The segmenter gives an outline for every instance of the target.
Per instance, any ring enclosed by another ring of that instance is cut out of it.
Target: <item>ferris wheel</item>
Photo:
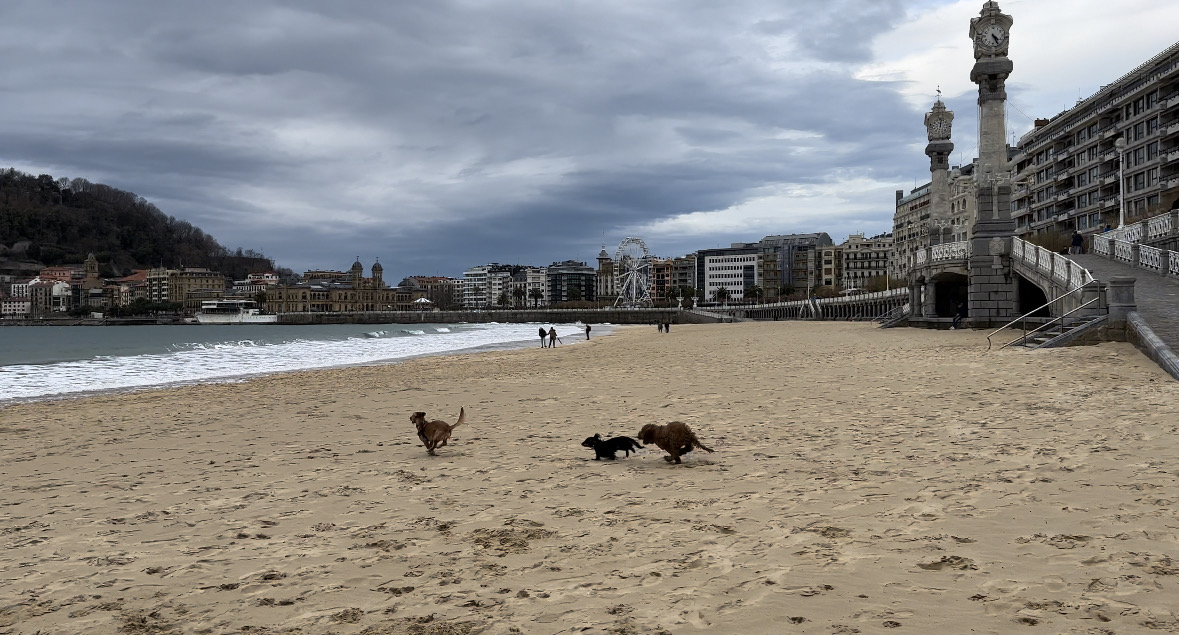
[[[619,246],[615,258],[617,269],[618,295],[615,305],[627,307],[650,307],[653,303],[650,294],[650,256],[644,241],[636,237],[626,237]]]

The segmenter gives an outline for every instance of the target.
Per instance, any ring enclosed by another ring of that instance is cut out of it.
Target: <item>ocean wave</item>
[[[345,333],[327,328],[301,330],[296,338],[290,338],[290,327],[250,326],[276,330],[256,338],[210,343],[177,341],[150,353],[121,355],[110,350],[96,351],[87,359],[35,364],[0,365],[0,400],[39,398],[226,380],[254,375],[355,365],[389,363],[408,358],[490,346],[509,346],[526,342],[531,345],[536,339],[535,324],[472,324],[452,328],[405,329],[400,336],[392,336],[386,331],[372,331],[361,336],[355,331]],[[199,330],[176,327],[175,337],[193,337]],[[575,327],[558,325],[561,336],[580,332]],[[371,333],[382,333],[381,337],[371,337]],[[118,331],[132,337],[132,332]]]

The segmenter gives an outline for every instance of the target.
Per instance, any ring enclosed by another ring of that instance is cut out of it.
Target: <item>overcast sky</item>
[[[978,15],[983,0],[560,0],[360,0],[316,1],[4,0],[0,11],[0,166],[98,182],[134,192],[208,232],[227,247],[255,249],[294,269],[347,269],[358,255],[367,270],[378,257],[390,282],[415,274],[460,276],[465,267],[491,262],[543,265],[565,258],[592,262],[603,245],[612,254],[624,236],[641,236],[653,254],[671,256],[782,233],[827,231],[837,243],[853,232],[890,231],[895,192],[930,180],[922,119],[940,89],[955,114],[952,165],[970,161],[978,150],[969,19]],[[1003,0],[999,6],[1013,18],[1008,118],[1009,138],[1087,97],[1177,41],[1179,4],[1168,0]]]

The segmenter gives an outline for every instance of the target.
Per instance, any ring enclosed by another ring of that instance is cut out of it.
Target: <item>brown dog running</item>
[[[678,421],[674,421],[666,425],[645,424],[637,436],[641,443],[648,444],[653,443],[671,455],[663,458],[668,462],[681,463],[680,456],[689,453],[696,447],[711,453],[715,450],[701,444],[688,425]]]
[[[452,425],[440,420],[426,421],[425,412],[414,412],[410,419],[416,426],[418,436],[426,448],[429,455],[435,455],[435,449],[446,445],[454,429],[465,422],[465,409],[460,407],[460,414],[457,421]]]

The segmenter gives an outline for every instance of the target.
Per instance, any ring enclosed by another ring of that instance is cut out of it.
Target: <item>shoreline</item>
[[[0,427],[0,495],[6,519],[0,527],[0,580],[11,599],[0,606],[0,628],[21,634],[42,631],[270,632],[469,633],[662,632],[679,633],[876,632],[899,625],[920,632],[951,632],[967,622],[982,632],[1007,632],[1035,625],[1056,632],[1106,627],[1117,632],[1179,627],[1173,605],[1176,502],[1168,496],[1179,460],[1179,387],[1152,362],[1125,342],[1039,351],[985,352],[985,333],[883,329],[855,322],[676,325],[668,335],[634,327],[555,351],[521,349],[424,357],[397,364],[287,373],[247,381],[10,406]],[[635,436],[642,424],[684,420],[714,453],[692,452],[682,465],[668,465],[654,446],[615,461],[598,461],[579,442],[592,434]],[[435,458],[427,455],[408,420],[413,410],[453,422],[461,405],[469,418]]]
[[[368,361],[343,364],[332,366],[294,370],[280,370],[230,375],[199,380],[186,380],[150,385],[86,390],[31,397],[6,398],[0,395],[0,412],[10,405],[62,400],[81,399],[108,395],[129,394],[160,389],[170,389],[212,384],[231,383],[242,383],[257,378],[303,372],[336,370],[356,367],[392,365],[419,358],[520,349],[536,346],[535,342],[517,341],[483,344],[462,348],[437,352],[424,352],[381,361]],[[626,325],[601,324],[594,333],[599,336],[607,337]],[[567,345],[574,344],[579,341],[575,335],[564,336],[573,339]]]

